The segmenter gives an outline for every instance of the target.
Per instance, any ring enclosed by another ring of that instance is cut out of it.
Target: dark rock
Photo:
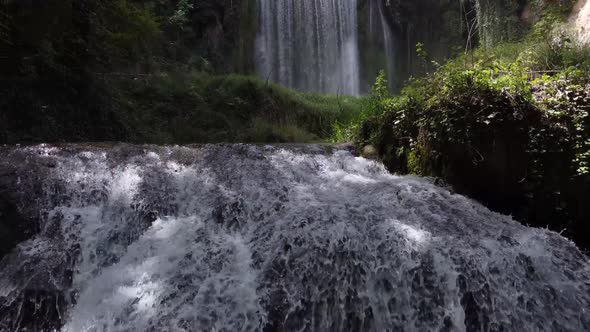
[[[37,227],[34,222],[20,214],[15,204],[5,197],[0,194],[0,259],[10,252],[17,244],[28,239],[37,233]]]
[[[12,317],[15,319],[9,320],[0,320],[0,331],[53,331],[58,330],[62,325],[67,304],[63,293],[58,291],[50,291],[39,289],[25,289],[20,296],[11,303],[6,303],[4,298],[0,304],[0,317]]]
[[[353,155],[357,156],[360,154],[352,143],[343,143],[338,145],[335,147],[339,150],[342,150],[350,152]]]
[[[154,210],[147,212],[144,218],[145,225],[148,227],[149,227],[158,219],[160,214],[158,211]]]
[[[375,147],[371,145],[367,145],[362,149],[361,156],[368,159],[378,159],[378,151]]]

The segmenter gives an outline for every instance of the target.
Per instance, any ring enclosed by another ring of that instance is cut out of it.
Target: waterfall
[[[380,163],[360,158],[343,149],[321,146],[293,146],[211,145],[192,147],[46,145],[20,148],[0,147],[0,179],[32,203],[20,205],[21,210],[38,213],[39,234],[21,244],[0,261],[0,331],[9,331],[257,331],[471,331],[532,330],[583,331],[590,328],[590,261],[571,242],[550,230],[525,227],[508,217],[492,212],[476,202],[438,187],[425,179],[390,175]]]
[[[367,0],[368,11],[366,19],[369,36],[362,36],[369,39],[369,49],[364,51],[374,52],[380,55],[367,62],[361,63],[360,56],[358,22],[359,17],[357,0],[340,1],[336,0],[258,0],[259,29],[256,41],[255,61],[258,73],[261,77],[286,86],[306,91],[355,95],[367,91],[374,78],[371,73],[383,68],[392,84],[395,73],[395,40],[386,17],[385,4],[382,0]]]
[[[393,90],[393,80],[395,73],[395,54],[394,37],[387,21],[385,10],[385,3],[381,0],[368,0],[369,10],[369,33],[377,49],[381,49],[384,55],[384,61],[380,65],[384,67],[379,69],[385,70],[389,83],[389,88]]]
[[[356,95],[360,93],[359,73],[360,71],[358,49],[357,22],[357,0],[258,0],[259,32],[256,41],[256,63],[258,72],[262,77],[293,88],[310,91]]]

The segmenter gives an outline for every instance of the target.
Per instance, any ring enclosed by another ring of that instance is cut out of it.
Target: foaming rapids
[[[211,145],[196,147],[166,147],[119,145],[109,147],[72,145],[57,147],[42,146],[0,149],[5,165],[14,165],[14,185],[35,199],[35,206],[23,207],[39,211],[39,234],[20,245],[0,262],[0,330],[123,331],[573,331],[590,330],[590,262],[570,241],[551,231],[524,226],[469,199],[436,186],[424,178],[391,176],[380,163],[356,157],[346,150],[325,146],[283,146]]]

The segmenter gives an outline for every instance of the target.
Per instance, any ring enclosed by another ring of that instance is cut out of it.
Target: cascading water
[[[20,208],[38,212],[40,228],[37,236],[21,244],[0,262],[0,330],[123,331],[582,331],[590,329],[590,262],[571,242],[548,230],[525,227],[474,202],[418,178],[389,175],[380,163],[353,156],[349,151],[319,146],[288,146],[212,145],[197,147],[163,147],[120,145],[109,147],[68,145],[0,149],[0,176],[10,176],[10,185],[34,203]]]
[[[283,85],[307,91],[356,95],[366,92],[374,80],[373,72],[383,68],[392,82],[395,74],[395,47],[393,34],[386,18],[384,0],[368,0],[366,4],[368,9],[367,18],[369,35],[362,38],[368,38],[370,51],[381,55],[377,59],[361,62],[359,46],[359,16],[357,0],[258,0],[259,31],[256,41],[256,68],[261,77]]]
[[[390,89],[393,89],[393,80],[395,73],[395,54],[394,37],[386,18],[384,1],[380,0],[368,0],[369,12],[369,34],[374,44],[383,51],[384,61],[380,65],[385,67],[379,69],[385,70],[390,84]]]
[[[256,63],[259,74],[263,77],[287,86],[310,91],[356,95],[360,94],[360,86],[357,26],[357,0],[258,0],[259,31],[256,43]]]

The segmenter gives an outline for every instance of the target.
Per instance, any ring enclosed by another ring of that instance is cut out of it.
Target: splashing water
[[[590,1],[586,0],[578,0],[574,6],[569,20],[569,24],[577,34],[578,39],[581,44],[590,45]]]
[[[118,145],[114,147],[70,146],[49,148],[45,146],[1,150],[5,163],[22,164],[18,172],[22,191],[31,190],[22,184],[42,181],[42,190],[36,192],[42,230],[35,238],[23,243],[0,263],[0,331],[43,326],[38,322],[31,323],[26,303],[34,301],[38,311],[57,312],[51,316],[61,331],[423,331],[530,330],[581,331],[590,329],[590,262],[571,242],[548,230],[525,227],[466,198],[435,186],[424,179],[389,175],[381,164],[351,155],[348,151],[319,146],[288,146],[212,145],[192,148]]]

